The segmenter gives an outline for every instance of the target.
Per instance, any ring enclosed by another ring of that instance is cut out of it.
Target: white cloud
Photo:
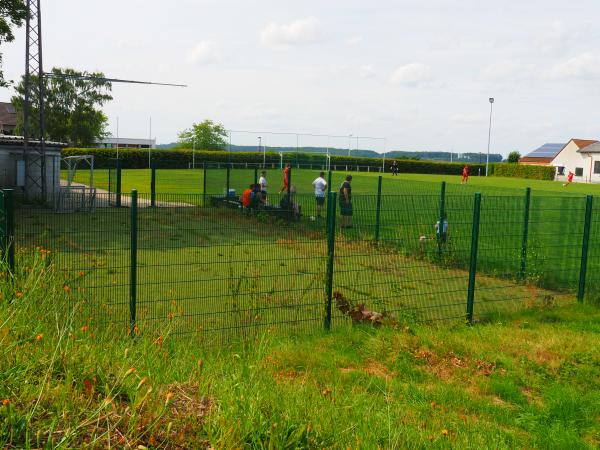
[[[276,46],[303,45],[315,43],[320,41],[324,38],[320,21],[314,17],[307,17],[309,18],[300,19],[287,24],[270,23],[261,31],[261,40],[264,45],[271,46]]]
[[[364,65],[360,67],[359,74],[361,78],[366,79],[374,78],[376,76],[376,72],[373,66],[371,65]]]
[[[433,80],[432,72],[430,67],[421,63],[411,63],[397,68],[393,73],[390,79],[392,83],[410,87],[419,87],[427,84]]]
[[[364,39],[363,36],[354,36],[346,40],[346,42],[350,45],[357,45],[363,42]]]
[[[551,80],[573,80],[577,79],[582,80],[592,80],[600,78],[600,57],[589,52],[586,52],[555,65],[546,73],[544,77]]]
[[[188,64],[197,64],[201,65],[208,64],[219,61],[221,58],[221,51],[219,47],[215,42],[208,40],[198,42],[188,53],[187,60]]]

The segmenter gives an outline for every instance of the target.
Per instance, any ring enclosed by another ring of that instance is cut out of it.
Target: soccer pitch
[[[382,195],[407,194],[438,194],[442,182],[446,181],[448,194],[473,194],[477,192],[489,195],[522,195],[527,187],[531,187],[533,195],[565,195],[569,196],[600,195],[600,185],[574,183],[565,188],[561,182],[512,178],[471,176],[467,184],[461,185],[461,177],[456,175],[401,174],[397,176],[387,173],[383,175]],[[156,169],[156,192],[163,194],[194,194],[203,193],[204,169]],[[332,190],[336,191],[347,174],[353,175],[352,187],[355,194],[376,195],[377,191],[379,173],[337,171],[332,173]],[[136,188],[140,193],[150,193],[151,171],[147,169],[122,169],[122,192],[125,194]],[[300,194],[312,193],[312,181],[319,175],[319,170],[292,169],[292,183]],[[230,187],[240,194],[250,184],[254,182],[254,169],[231,169]],[[207,194],[224,194],[226,183],[225,169],[207,169]],[[279,191],[282,183],[282,171],[277,169],[267,169],[267,176],[270,193]],[[109,171],[105,169],[96,169],[94,173],[95,186],[100,189],[107,190],[109,185]],[[89,182],[89,172],[79,170],[75,178],[76,182],[85,183]]]

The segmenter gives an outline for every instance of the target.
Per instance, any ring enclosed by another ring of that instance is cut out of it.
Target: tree
[[[512,151],[508,156],[508,162],[511,163],[518,163],[520,160],[521,156],[519,152],[517,151]]]
[[[190,148],[195,147],[196,149],[209,150],[222,150],[226,147],[228,134],[227,131],[222,124],[217,124],[212,121],[207,119],[200,123],[194,123],[190,129],[187,129],[178,134],[180,148]]]
[[[101,73],[78,72],[72,69],[53,68],[51,72],[52,76],[44,78],[45,102],[45,117],[46,139],[67,143],[79,147],[87,147],[93,145],[95,141],[106,136],[107,117],[100,108],[113,97],[109,94],[112,87],[111,83],[103,80],[84,80],[76,78],[81,76],[100,78],[105,76]],[[39,137],[39,113],[37,109],[39,102],[39,94],[37,76],[31,76],[31,91],[30,136]],[[24,78],[16,88],[17,95],[11,99],[18,113],[16,133],[23,134],[24,84]]]
[[[15,37],[13,33],[13,27],[21,27],[27,16],[27,8],[24,0],[0,0],[0,44],[13,41]],[[0,53],[0,87],[7,87],[11,82],[4,80],[4,75],[2,69],[2,53]]]

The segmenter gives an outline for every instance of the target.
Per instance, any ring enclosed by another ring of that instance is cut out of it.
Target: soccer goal
[[[56,209],[61,212],[88,211],[92,211],[96,205],[96,189],[94,185],[94,155],[76,155],[62,158],[62,166],[66,171],[66,179],[61,180],[61,185],[55,203]]]

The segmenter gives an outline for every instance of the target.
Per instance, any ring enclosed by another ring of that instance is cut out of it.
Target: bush
[[[506,177],[530,179],[545,180],[553,181],[555,176],[555,168],[552,166],[543,166],[506,163],[499,163],[493,165],[492,175],[500,177]]]
[[[263,153],[251,152],[197,151],[195,153],[195,162],[197,166],[219,163],[245,164],[255,166],[263,163]],[[460,175],[465,163],[451,163],[416,160],[397,159],[400,173],[444,174],[451,175]],[[188,168],[192,161],[192,150],[185,149],[167,150],[153,149],[151,153],[152,164],[159,168]],[[382,158],[377,158],[338,156],[331,156],[331,167],[340,170],[347,170],[370,171],[378,171],[382,165]],[[67,148],[62,151],[62,156],[69,156],[90,154],[95,156],[94,164],[96,168],[103,168],[116,167],[116,149],[85,149]],[[123,168],[148,168],[148,149],[119,149],[119,154]],[[294,167],[312,165],[318,168],[325,165],[325,158],[323,154],[286,152],[283,158],[283,163],[290,163]],[[266,164],[280,166],[280,157],[278,153],[266,153],[265,158]],[[472,174],[476,174],[479,168],[484,173],[485,165],[474,164],[469,166]],[[386,172],[390,172],[390,166],[393,159],[386,160]]]

